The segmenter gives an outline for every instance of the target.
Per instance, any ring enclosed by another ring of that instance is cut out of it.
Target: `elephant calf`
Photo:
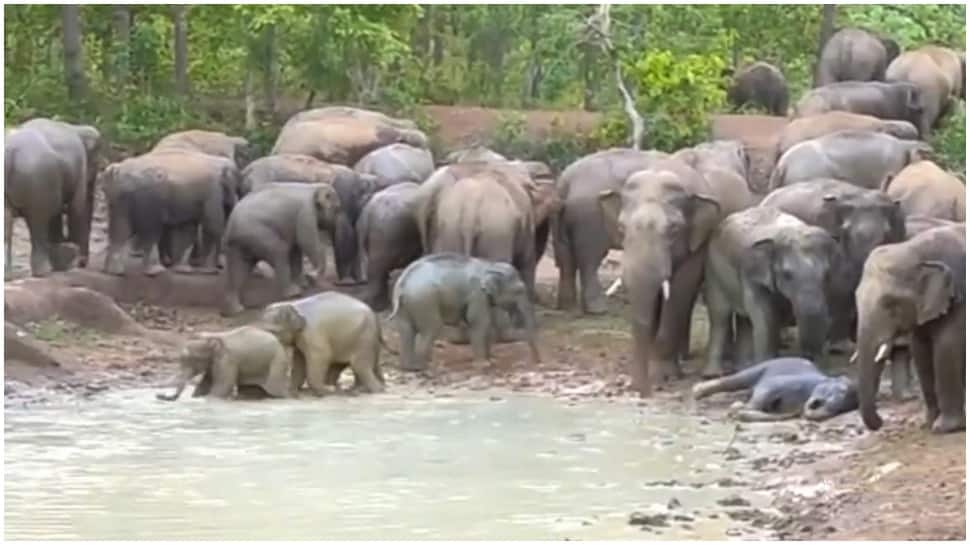
[[[780,70],[775,66],[766,62],[756,62],[742,68],[734,75],[732,83],[728,89],[727,96],[732,105],[739,108],[748,104],[759,107],[776,116],[783,116],[787,115],[789,99],[789,91],[786,79]]]
[[[401,367],[406,370],[422,370],[428,367],[434,342],[445,326],[467,326],[477,365],[489,365],[491,341],[500,334],[497,319],[500,310],[514,310],[524,318],[526,334],[534,364],[539,361],[534,310],[525,284],[516,269],[507,263],[489,261],[454,253],[440,253],[426,256],[409,265],[402,273],[395,284],[392,297],[393,309],[388,321],[396,317],[401,344]]]
[[[226,332],[205,334],[199,339],[188,342],[183,349],[179,359],[181,369],[176,391],[171,395],[157,394],[158,400],[173,401],[178,399],[190,380],[197,375],[204,375],[194,391],[193,397],[209,395],[219,398],[226,399],[232,396],[237,387],[259,386],[270,396],[280,398],[290,397],[288,378],[292,358],[273,334],[252,326],[244,326]]]

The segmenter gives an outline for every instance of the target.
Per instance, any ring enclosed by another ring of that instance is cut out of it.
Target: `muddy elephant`
[[[534,365],[540,361],[537,339],[535,314],[527,286],[516,269],[507,263],[491,261],[454,253],[439,253],[426,256],[414,262],[403,271],[394,285],[392,297],[393,310],[387,321],[396,321],[401,343],[401,369],[414,371],[426,369],[430,363],[431,351],[435,341],[445,326],[467,327],[476,365],[482,367],[490,366],[490,346],[499,334],[499,310],[517,314],[524,318],[524,339],[529,343],[531,359]]]
[[[622,247],[622,281],[629,294],[634,347],[632,366],[633,387],[643,396],[649,395],[654,386],[681,375],[679,361],[686,355],[691,313],[703,278],[703,260],[709,237],[724,216],[732,211],[730,193],[738,190],[723,186],[712,186],[704,176],[677,159],[656,160],[650,168],[632,174],[620,190],[606,189],[597,196],[612,245]]]
[[[5,191],[6,259],[5,274],[9,274],[12,261],[10,242],[13,222],[16,217],[25,217],[31,237],[31,271],[34,276],[45,276],[53,270],[62,270],[69,267],[76,253],[78,266],[86,267],[89,257],[90,233],[94,204],[95,183],[101,146],[101,135],[94,127],[67,123],[44,118],[35,118],[8,132],[5,141]],[[67,237],[64,233],[65,215],[67,226]],[[76,248],[62,243],[74,244]]]
[[[822,228],[812,226],[773,207],[760,206],[729,215],[718,227],[711,239],[705,263],[704,297],[710,321],[710,332],[704,377],[719,376],[724,373],[727,348],[733,348],[735,359],[741,366],[764,361],[777,356],[780,327],[793,323],[798,329],[798,353],[813,361],[822,361],[831,321],[827,292],[830,273],[837,269],[840,252],[834,238]],[[731,343],[732,320],[736,321],[735,342]]]
[[[302,111],[291,116],[283,127],[299,122],[324,120],[329,119],[352,118],[370,122],[374,124],[403,129],[413,130],[418,129],[417,125],[411,120],[392,117],[376,111],[344,106],[329,106]]]
[[[826,113],[793,119],[786,125],[778,139],[776,159],[781,157],[787,150],[799,143],[843,130],[860,130],[878,132],[888,134],[902,140],[915,140],[919,138],[918,128],[907,121],[891,120],[884,120],[873,116],[841,111],[831,111]]]
[[[598,268],[610,249],[621,249],[620,242],[611,239],[600,203],[600,193],[609,190],[619,191],[628,177],[634,173],[647,168],[658,160],[669,158],[669,154],[657,151],[643,151],[624,148],[612,148],[583,157],[569,165],[559,176],[556,185],[562,205],[553,223],[553,240],[556,264],[559,270],[559,283],[557,293],[557,308],[565,310],[575,306],[577,298],[577,272],[579,278],[582,312],[590,314],[604,314],[607,310],[607,301],[598,276]]]
[[[931,161],[918,161],[907,166],[883,185],[883,190],[892,198],[900,201],[904,213],[908,216],[924,216],[959,222],[966,222],[966,186],[956,176],[942,169]]]
[[[391,272],[396,269],[405,267],[422,255],[420,236],[414,214],[418,184],[406,182],[391,186],[375,194],[364,207],[356,227],[359,248],[358,254],[363,256],[366,264],[367,288],[361,298],[377,311],[383,310],[389,306],[389,283]]]
[[[796,183],[821,178],[832,178],[842,180],[864,188],[878,189],[890,178],[898,173],[909,164],[923,160],[932,152],[932,148],[923,141],[901,140],[887,134],[868,131],[844,130],[794,145],[780,158],[771,175],[769,186],[772,190]]]
[[[188,130],[170,134],[160,139],[151,150],[156,151],[170,149],[195,151],[226,158],[234,161],[239,169],[244,169],[251,159],[254,152],[246,138],[231,136],[218,131],[198,130]]]
[[[965,66],[965,54],[946,47],[929,45],[918,48],[916,51],[928,55],[939,68],[941,69],[948,81],[952,96],[961,98],[965,98],[965,83],[966,79]]]
[[[334,188],[326,184],[309,185],[305,184],[279,183],[266,186],[242,199],[233,211],[226,227],[226,290],[223,314],[231,316],[242,312],[241,292],[255,265],[263,259],[272,266],[279,292],[282,299],[300,295],[303,278],[303,255],[309,259],[313,268],[309,275],[315,281],[322,279],[326,266],[326,260],[321,233],[325,233],[333,242],[340,203]]]
[[[851,338],[855,332],[855,311],[854,292],[860,279],[864,262],[874,248],[883,244],[901,242],[905,237],[905,213],[899,203],[881,191],[861,188],[839,180],[817,179],[780,188],[770,194],[761,202],[761,206],[772,207],[794,216],[807,224],[823,228],[838,242],[842,258],[828,280],[828,304],[832,318],[829,339],[835,342]]]
[[[451,164],[469,162],[486,162],[507,161],[508,158],[484,146],[479,145],[456,150],[449,153],[445,158],[443,164]]]
[[[366,304],[350,296],[337,292],[326,292],[293,301],[274,303],[266,308],[257,322],[258,326],[276,335],[284,345],[293,349],[293,364],[290,383],[291,391],[296,392],[306,383],[314,395],[321,396],[326,394],[326,381],[332,367],[349,365],[363,389],[371,394],[385,391],[385,382],[380,366],[380,351],[383,344],[380,320]]]
[[[746,66],[736,72],[727,91],[727,99],[736,109],[748,105],[760,108],[775,116],[787,116],[789,101],[789,91],[787,82],[782,72],[775,66],[767,62],[759,61]]]
[[[954,99],[951,87],[954,83],[947,76],[930,55],[919,51],[910,51],[902,54],[893,61],[886,72],[886,80],[892,82],[904,82],[914,84],[919,90],[920,117],[917,127],[922,138],[928,138],[933,128],[939,126],[939,122],[952,108]]]
[[[239,173],[234,162],[228,159],[197,152],[172,149],[153,152],[112,164],[100,174],[100,182],[108,205],[109,221],[109,245],[103,270],[110,274],[124,275],[128,244],[134,236],[135,247],[143,254],[144,274],[155,275],[164,270],[159,257],[159,244],[166,229],[173,231],[172,254],[176,261],[175,270],[188,272],[193,271],[214,274],[218,272],[218,258],[227,217],[236,204]],[[203,264],[201,268],[193,268],[188,265],[186,252],[195,240],[200,226],[203,234]]]
[[[427,138],[421,131],[414,129],[402,129],[375,123],[365,118],[353,117],[324,117],[326,118],[288,123],[281,131],[271,153],[276,154],[288,153],[309,155],[326,162],[352,166],[368,153],[381,147],[397,143],[402,143],[421,148],[427,148]]]
[[[224,332],[200,334],[200,338],[187,342],[179,356],[180,371],[175,392],[171,395],[157,394],[158,400],[173,401],[178,399],[191,379],[199,375],[203,376],[194,391],[193,397],[208,396],[224,399],[232,397],[238,387],[255,386],[262,388],[268,396],[279,398],[290,397],[289,376],[292,358],[282,344],[273,334],[253,326],[244,326]]]
[[[346,166],[327,163],[310,156],[295,154],[281,154],[264,157],[253,162],[243,171],[240,194],[244,195],[265,185],[277,182],[317,184],[322,183],[330,184],[336,189],[341,205],[334,250],[337,262],[336,266],[340,283],[350,283],[362,279],[357,248],[357,236],[354,228],[364,204],[372,194],[380,189],[380,181],[376,176],[357,172]]]
[[[846,81],[812,89],[805,93],[794,108],[794,118],[813,116],[833,111],[843,111],[871,116],[886,120],[907,121],[919,129],[923,113],[919,87],[909,82]]]
[[[375,176],[378,180],[378,190],[394,184],[409,182],[419,184],[423,182],[436,170],[431,152],[426,149],[399,143],[382,147],[370,152],[358,161],[354,166],[354,172]]]
[[[876,35],[868,31],[857,28],[844,28],[833,34],[825,44],[821,52],[814,85],[821,86],[844,81],[859,81],[882,80],[888,65],[900,52],[899,46],[894,40]]]
[[[965,225],[929,229],[905,242],[878,247],[868,258],[856,296],[859,320],[857,335],[857,358],[859,369],[860,413],[866,428],[877,431],[883,423],[877,411],[875,398],[882,370],[896,339],[908,335],[913,360],[926,406],[926,424],[937,434],[965,429],[965,368],[966,238]]]

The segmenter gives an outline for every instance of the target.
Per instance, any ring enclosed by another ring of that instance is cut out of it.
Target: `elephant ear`
[[[892,205],[886,206],[884,209],[890,227],[889,238],[886,242],[902,242],[906,237],[906,230],[905,223],[906,215],[902,208],[902,203],[901,199],[894,199]]]
[[[704,194],[694,194],[689,197],[686,215],[690,226],[689,241],[690,252],[696,252],[708,239],[711,233],[720,222],[721,208],[720,203],[712,196]]]
[[[955,284],[952,272],[945,263],[938,261],[926,261],[919,264],[918,293],[922,294],[917,307],[917,322],[922,325],[944,314],[948,309],[955,294]]]
[[[611,244],[615,246],[622,246],[624,236],[623,227],[620,221],[620,215],[622,207],[622,196],[619,191],[611,189],[600,192],[598,198],[599,206],[602,213],[605,225],[611,241]]]
[[[490,301],[494,301],[500,293],[505,274],[502,271],[490,269],[485,272],[481,282],[481,288]]]
[[[932,160],[933,154],[933,150],[932,146],[925,142],[917,141],[908,150],[907,164],[914,163],[925,160]]]
[[[843,221],[845,208],[839,201],[837,196],[833,194],[826,194],[821,198],[823,199],[822,212],[819,220],[820,226],[830,233],[836,236],[841,235],[841,226]]]
[[[749,250],[742,259],[742,272],[747,280],[751,283],[764,287],[770,291],[774,291],[774,281],[772,269],[772,263],[774,262],[775,244],[773,239],[769,238],[765,238],[757,241],[750,246]]]

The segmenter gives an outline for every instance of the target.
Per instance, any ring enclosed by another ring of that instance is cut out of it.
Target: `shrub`
[[[959,174],[965,177],[966,165],[966,160],[965,156],[966,150],[965,136],[966,128],[966,119],[965,104],[960,103],[954,108],[954,112],[945,119],[941,127],[933,133],[930,142],[933,147],[939,163],[942,167]]]

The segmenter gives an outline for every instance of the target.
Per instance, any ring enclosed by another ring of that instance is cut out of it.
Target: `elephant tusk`
[[[890,348],[889,343],[882,343],[879,348],[874,361],[879,362],[883,361],[889,356],[890,352]]]
[[[670,285],[669,280],[664,280],[662,284],[663,300],[665,301],[669,300],[670,294]]]
[[[622,284],[622,278],[617,278],[608,288],[605,293],[607,297],[611,297],[618,291]]]
[[[854,351],[849,360],[849,364],[855,364],[858,360],[858,351]]]

